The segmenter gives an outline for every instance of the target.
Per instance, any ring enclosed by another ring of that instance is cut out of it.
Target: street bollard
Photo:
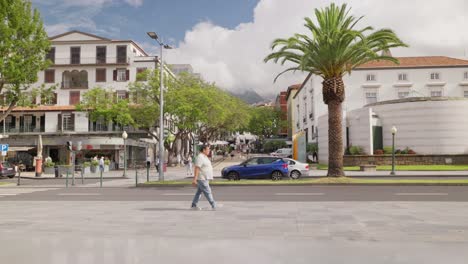
[[[135,167],[135,181],[136,185],[135,185],[137,188],[138,184],[138,174],[136,166]]]
[[[103,171],[104,170],[100,169],[100,188],[102,188],[103,182]]]
[[[67,168],[66,177],[66,188],[68,188],[69,175],[69,171]]]
[[[83,185],[84,183],[84,168],[82,168],[81,173],[81,179]]]
[[[18,169],[18,179],[17,186],[20,186],[21,170]]]
[[[147,166],[147,182],[149,182],[149,166]]]

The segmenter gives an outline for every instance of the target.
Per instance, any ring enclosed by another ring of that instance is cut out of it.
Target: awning
[[[8,151],[10,152],[11,151],[28,151],[35,148],[36,147],[9,147]]]

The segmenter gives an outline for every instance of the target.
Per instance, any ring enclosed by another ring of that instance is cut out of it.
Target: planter
[[[55,174],[55,172],[54,167],[45,167],[44,170],[44,174]]]
[[[92,166],[91,165],[90,170],[91,173],[95,173],[99,170],[97,169],[98,167],[97,166]]]
[[[91,171],[90,167],[84,167],[83,171],[84,169],[83,173],[85,174],[87,174],[91,173]]]
[[[109,172],[109,165],[104,165],[104,172]]]

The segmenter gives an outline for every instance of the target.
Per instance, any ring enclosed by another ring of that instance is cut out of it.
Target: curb
[[[61,179],[66,180],[66,177],[36,177],[24,176],[26,177],[21,176],[21,179],[41,180],[54,180]],[[129,179],[126,177],[119,176],[121,177],[103,177],[104,181],[106,179]],[[100,179],[100,177],[84,177],[85,181],[87,179]],[[82,178],[80,177],[76,177],[75,175],[75,180],[80,179]],[[69,180],[72,179],[71,175],[70,177],[69,175]],[[13,177],[17,179],[19,177],[17,176]]]
[[[468,183],[382,183],[378,184],[374,183],[367,183],[369,184],[363,183],[301,183],[299,184],[218,184],[210,184],[210,186],[221,187],[231,187],[235,186],[240,187],[245,186],[249,187],[256,186],[262,187],[269,186],[468,186]],[[187,187],[193,187],[189,184],[184,184],[164,185],[138,184],[137,187],[148,188],[171,188],[178,187],[176,188]]]

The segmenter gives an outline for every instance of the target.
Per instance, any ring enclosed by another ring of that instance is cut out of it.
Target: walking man
[[[213,197],[211,189],[209,185],[209,180],[213,180],[213,170],[210,159],[208,157],[210,150],[210,145],[203,145],[201,149],[200,153],[197,157],[195,164],[194,179],[193,177],[192,185],[198,188],[192,202],[191,208],[194,210],[201,210],[201,208],[197,206],[202,193],[203,193],[210,204],[213,210],[216,210],[216,203]]]

